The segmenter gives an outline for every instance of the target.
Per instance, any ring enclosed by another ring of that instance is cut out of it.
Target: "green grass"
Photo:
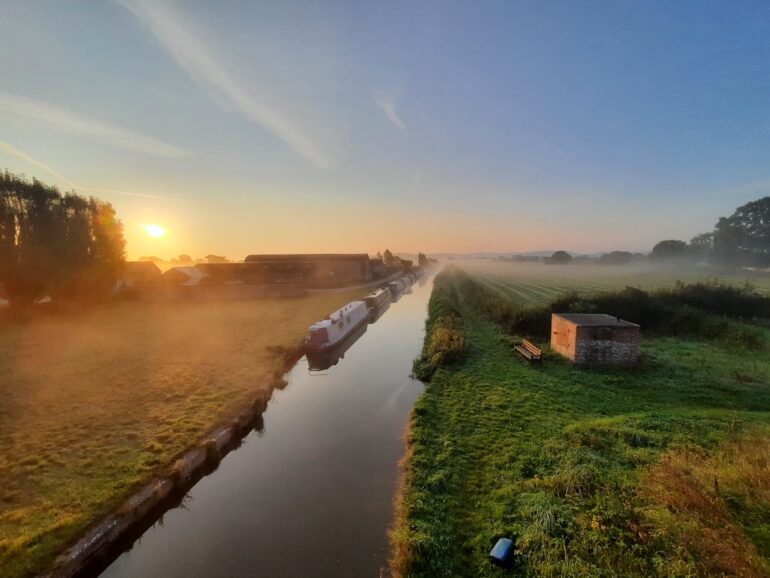
[[[592,294],[624,288],[628,286],[647,290],[671,288],[679,281],[686,283],[709,280],[713,280],[728,284],[739,285],[749,283],[762,293],[770,296],[770,274],[757,272],[717,273],[707,269],[656,269],[646,265],[625,266],[577,265],[547,265],[540,263],[468,262],[460,263],[461,268],[471,274],[488,288],[516,303],[527,304],[543,303],[569,292]]]
[[[178,455],[211,430],[253,404],[256,397],[271,387],[272,374],[282,369],[282,351],[299,343],[308,325],[351,299],[357,292],[318,293],[304,298],[214,302],[144,303],[118,303],[75,314],[40,314],[22,323],[0,319],[0,576],[6,578],[26,576],[46,571],[55,556],[80,537],[89,526],[120,506],[134,489],[152,477],[169,469]]]
[[[450,293],[463,320],[463,335],[470,346],[463,360],[437,368],[414,410],[408,439],[409,453],[393,536],[395,574],[405,576],[501,576],[507,574],[489,564],[487,556],[496,538],[507,536],[515,539],[517,554],[512,576],[570,576],[767,575],[770,571],[767,542],[770,525],[755,518],[770,507],[770,476],[761,477],[767,466],[739,468],[729,449],[756,439],[763,444],[770,432],[770,358],[767,348],[750,352],[721,343],[662,338],[642,340],[642,365],[636,369],[578,370],[547,350],[542,368],[530,366],[511,350],[510,339],[465,303],[456,274],[444,272],[436,283]],[[706,489],[693,482],[674,484],[691,473],[673,468],[660,470],[662,464],[689,456],[704,456],[700,462]],[[680,513],[672,515],[660,496],[679,496]],[[720,556],[709,556],[719,532],[725,537]],[[707,478],[711,474],[724,481],[715,494]],[[692,496],[697,494],[711,509],[696,508]]]

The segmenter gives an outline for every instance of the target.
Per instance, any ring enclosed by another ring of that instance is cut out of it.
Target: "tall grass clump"
[[[449,276],[454,272],[442,272],[436,279],[433,291],[428,306],[428,316],[426,322],[426,336],[421,354],[413,363],[413,376],[428,382],[438,367],[456,362],[462,359],[467,348],[463,327],[462,316],[455,300],[457,296],[446,286],[449,281]]]

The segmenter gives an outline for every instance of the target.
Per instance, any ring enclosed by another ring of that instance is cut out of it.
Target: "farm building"
[[[370,261],[367,254],[289,254],[287,255],[249,255],[245,260],[245,264],[271,264],[274,268],[278,266],[302,266],[304,270],[304,284],[309,287],[342,287],[342,286],[368,282],[373,279]]]
[[[551,349],[571,360],[577,365],[587,366],[632,365],[638,362],[640,326],[631,322],[605,314],[553,314],[551,326]]]
[[[212,284],[222,285],[241,284],[247,285],[302,284],[311,265],[303,263],[238,262],[234,263],[217,263],[199,264],[195,266],[210,274]]]
[[[203,284],[210,277],[207,272],[195,266],[183,266],[181,267],[174,267],[165,272],[162,276],[165,283],[172,285],[189,287]]]
[[[131,261],[125,263],[125,268],[119,283],[120,289],[132,289],[155,285],[161,280],[161,271],[156,264],[150,261]]]

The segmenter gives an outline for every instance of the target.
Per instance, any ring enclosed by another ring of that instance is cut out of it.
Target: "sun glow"
[[[147,224],[143,226],[148,236],[155,238],[159,238],[165,236],[166,232],[162,226],[155,224]]]

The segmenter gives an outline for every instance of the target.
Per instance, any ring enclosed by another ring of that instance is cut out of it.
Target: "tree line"
[[[616,265],[626,264],[646,260],[661,263],[686,263],[705,262],[722,267],[770,267],[770,195],[739,207],[728,217],[719,218],[712,231],[697,235],[688,242],[671,239],[661,241],[656,244],[649,255],[624,251],[613,251],[602,255],[596,259],[586,256],[574,257],[565,250],[557,251],[541,260],[546,264],[562,264],[582,262],[596,262],[601,264]],[[520,261],[540,260],[538,257],[518,257]]]
[[[110,295],[123,268],[125,244],[122,225],[111,205],[93,197],[85,197],[72,192],[61,193],[56,187],[47,185],[36,179],[29,180],[5,171],[0,174],[0,288],[5,298],[15,307],[27,306],[46,296],[57,302],[82,302],[98,300]]]
[[[742,267],[748,266],[761,267],[770,266],[770,195],[738,207],[731,216],[719,218],[712,231],[695,236],[689,243],[679,240],[665,240],[658,243],[653,248],[650,259],[660,261],[707,261],[719,266]]]

